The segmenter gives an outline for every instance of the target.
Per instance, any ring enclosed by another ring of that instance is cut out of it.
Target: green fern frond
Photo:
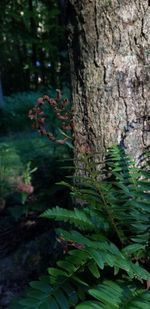
[[[150,273],[139,265],[135,264],[124,255],[113,243],[109,242],[105,239],[97,241],[95,241],[89,237],[84,237],[81,233],[74,231],[67,232],[67,231],[60,230],[61,234],[62,234],[64,239],[70,241],[70,240],[83,246],[83,247],[80,252],[85,252],[89,256],[85,258],[93,259],[93,260],[97,265],[100,269],[104,269],[105,266],[107,266],[123,270],[124,271],[132,278],[147,280],[150,278]]]
[[[95,300],[90,300],[82,303],[76,306],[76,309],[101,309],[99,308],[106,309],[136,309],[134,308],[141,309],[149,309],[150,299],[150,292],[143,289],[140,289],[135,286],[128,283],[124,283],[109,281],[105,281],[101,284],[99,284],[94,288],[93,288],[88,291],[89,293]]]
[[[119,147],[114,146],[109,152],[109,160],[108,165],[110,168],[113,177],[114,177],[112,181],[113,187],[108,196],[108,202],[113,210],[112,214],[119,230],[127,230],[127,236],[129,240],[139,243],[145,243],[149,241],[150,235],[150,172],[137,167],[133,161],[125,154],[124,150]],[[128,226],[126,227],[124,222],[128,222]],[[124,241],[127,242],[127,239]]]
[[[59,284],[60,286],[60,281],[63,286],[63,282],[64,282],[69,278],[73,278],[74,274],[78,271],[86,264],[89,259],[88,253],[84,251],[75,249],[76,250],[73,250],[69,251],[67,256],[65,256],[63,260],[57,262],[57,267],[55,268],[49,268],[48,271],[51,276],[50,277],[50,282],[52,285]]]
[[[55,208],[49,209],[44,212],[40,217],[51,219],[55,219],[56,221],[60,221],[69,222],[70,224],[74,224],[76,227],[81,229],[82,230],[95,230],[95,227],[89,215],[85,212],[79,209],[75,208],[73,209],[75,210],[69,210],[61,208],[57,206]]]
[[[146,245],[141,244],[137,244],[133,243],[135,244],[131,244],[123,248],[122,251],[123,254],[128,257],[134,256],[141,251],[143,251],[141,252],[145,251],[145,249]]]
[[[34,281],[30,283],[30,287],[27,289],[25,295],[21,299],[17,299],[17,301],[14,301],[11,306],[12,309],[30,309],[34,308],[39,309],[53,309],[51,308],[58,309],[68,309],[75,306],[78,302],[79,298],[77,292],[77,288],[75,284],[74,285],[68,280],[64,281],[62,287],[61,285],[53,286],[50,285],[50,277],[48,276],[46,277],[41,277],[39,281]],[[81,284],[79,285],[77,286],[81,286]]]
[[[149,309],[150,293],[131,284],[127,281],[108,281],[100,282],[101,272],[105,278],[106,272],[110,267],[114,272],[114,276],[121,278],[129,278],[130,282],[134,279],[139,279],[138,284],[142,280],[149,280],[150,274],[147,270],[140,266],[138,262],[139,258],[147,249],[150,237],[150,171],[136,167],[135,163],[127,156],[123,149],[117,146],[109,150],[106,162],[108,177],[103,178],[106,168],[102,170],[102,179],[100,179],[98,171],[89,157],[85,161],[86,175],[73,177],[73,185],[62,181],[61,185],[68,187],[75,201],[79,199],[79,208],[75,208],[71,210],[63,209],[57,206],[44,212],[41,216],[42,217],[70,223],[67,231],[57,228],[57,232],[60,236],[60,241],[65,244],[67,253],[62,260],[57,262],[55,267],[48,268],[49,275],[46,282],[42,278],[37,282],[32,282],[27,292],[26,296],[19,301],[19,307],[11,307],[14,309],[68,309],[72,308],[81,309],[118,309]],[[84,279],[84,277],[88,272],[89,278]],[[80,200],[84,201],[81,209]],[[78,230],[70,230],[75,227]]]

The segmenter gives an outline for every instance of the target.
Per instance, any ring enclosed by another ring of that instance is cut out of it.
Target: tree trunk
[[[35,21],[33,16],[34,14],[33,0],[28,0],[29,9],[30,17],[30,30],[32,34],[32,39],[36,40],[37,38],[37,30]],[[32,62],[34,70],[34,88],[37,88],[38,82],[38,76],[36,64],[37,60],[37,50],[35,42],[33,42],[32,45]]]
[[[150,46],[150,7],[147,0],[69,0],[68,9],[68,26],[69,48],[71,69],[72,89],[72,93],[74,108],[74,113],[73,120],[74,126],[75,144],[77,153],[92,151],[100,152],[101,159],[103,159],[107,148],[113,144],[119,144],[125,147],[132,156],[137,160],[144,150],[150,146],[150,54],[149,50]]]

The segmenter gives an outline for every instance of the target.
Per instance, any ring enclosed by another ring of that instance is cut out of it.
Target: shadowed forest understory
[[[150,61],[149,45],[150,39],[150,3],[146,0],[119,1],[115,0],[96,1],[54,0],[0,0],[0,41],[1,45],[0,56],[0,242],[0,309],[95,309],[150,309],[150,304],[150,128],[150,86]]]

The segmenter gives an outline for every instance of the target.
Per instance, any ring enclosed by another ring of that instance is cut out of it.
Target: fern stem
[[[108,219],[120,242],[120,243],[122,247],[124,243],[124,240],[118,228],[117,227],[116,223],[113,217],[113,214],[105,198],[102,190],[100,189],[99,184],[97,181],[98,173],[98,171],[96,170],[94,165],[92,164],[91,157],[88,156],[86,157],[87,156],[83,157],[84,163],[85,166],[88,172],[95,187],[103,202],[103,208],[105,212],[106,214],[107,212]]]
[[[102,191],[96,183],[95,184],[96,188],[102,199],[105,212],[107,213],[108,219],[110,223],[118,238],[122,246],[123,246],[124,242],[124,241],[118,228],[117,227],[117,226],[113,217],[113,214],[109,206],[108,205],[107,201],[106,201]]]

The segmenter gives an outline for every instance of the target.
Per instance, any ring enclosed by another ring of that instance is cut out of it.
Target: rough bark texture
[[[68,9],[68,23],[69,45],[72,85],[72,92],[74,107],[74,123],[75,141],[77,153],[92,150],[101,152],[101,159],[110,145],[118,143],[125,146],[132,155],[137,159],[145,149],[150,146],[150,7],[147,0],[69,0]]]

